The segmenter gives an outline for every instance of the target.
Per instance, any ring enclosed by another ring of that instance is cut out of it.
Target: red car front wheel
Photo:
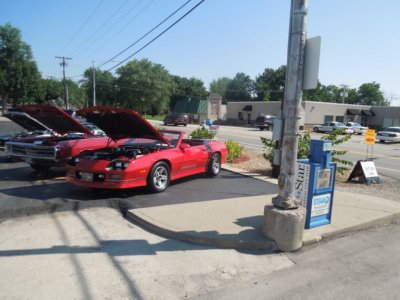
[[[153,166],[149,175],[148,182],[148,187],[152,192],[156,192],[156,193],[164,191],[169,185],[170,181],[170,169],[168,165],[164,162],[158,162]]]

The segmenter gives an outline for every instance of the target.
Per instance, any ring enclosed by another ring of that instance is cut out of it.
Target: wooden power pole
[[[66,83],[65,69],[67,65],[66,60],[70,60],[73,58],[63,57],[56,56],[56,58],[61,59],[62,59],[62,63],[61,61],[60,64],[63,68],[63,73],[64,91],[64,102],[66,109],[69,109],[70,105],[69,104],[69,99],[67,81]]]

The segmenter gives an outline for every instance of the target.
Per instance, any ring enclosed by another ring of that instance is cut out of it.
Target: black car
[[[268,130],[272,129],[273,125],[273,121],[277,117],[268,115],[264,115],[262,116],[257,117],[254,123],[254,126],[259,128],[261,130],[267,129]]]
[[[164,125],[175,125],[173,126],[182,125],[187,126],[187,125],[189,122],[189,118],[187,114],[183,113],[171,113],[167,115],[164,120]]]

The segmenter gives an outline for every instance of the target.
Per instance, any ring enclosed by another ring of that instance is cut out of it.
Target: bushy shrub
[[[311,134],[308,130],[304,135],[298,134],[298,148],[297,159],[306,159],[310,157]],[[346,154],[348,152],[345,150],[332,150],[332,161],[337,163],[337,173],[343,174],[350,169],[346,166],[349,166],[353,165],[353,163],[340,157]],[[342,136],[343,129],[336,129],[328,134],[321,137],[321,139],[326,140],[331,140],[333,145],[340,144],[347,141],[351,139],[351,135]],[[272,165],[273,159],[275,144],[276,142],[271,139],[267,138],[261,137],[261,140],[264,146],[264,158],[268,160]]]
[[[216,133],[208,130],[209,129],[203,128],[199,128],[195,130],[190,134],[191,138],[196,139],[212,139],[215,137]]]
[[[243,152],[243,146],[242,146],[237,142],[232,140],[228,140],[226,143],[227,148],[228,152],[228,156],[227,158],[228,162],[232,162],[233,160],[238,158],[242,156]]]

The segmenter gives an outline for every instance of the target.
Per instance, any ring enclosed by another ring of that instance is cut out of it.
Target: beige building
[[[322,102],[302,101],[301,106],[299,126],[309,128],[317,124],[322,124],[331,121],[347,122],[351,121],[360,123],[371,128],[380,129],[389,126],[400,126],[400,106],[381,107],[335,103]],[[252,124],[257,117],[261,115],[270,115],[279,116],[281,111],[281,102],[249,101],[241,102],[227,102],[227,124],[240,125]]]

